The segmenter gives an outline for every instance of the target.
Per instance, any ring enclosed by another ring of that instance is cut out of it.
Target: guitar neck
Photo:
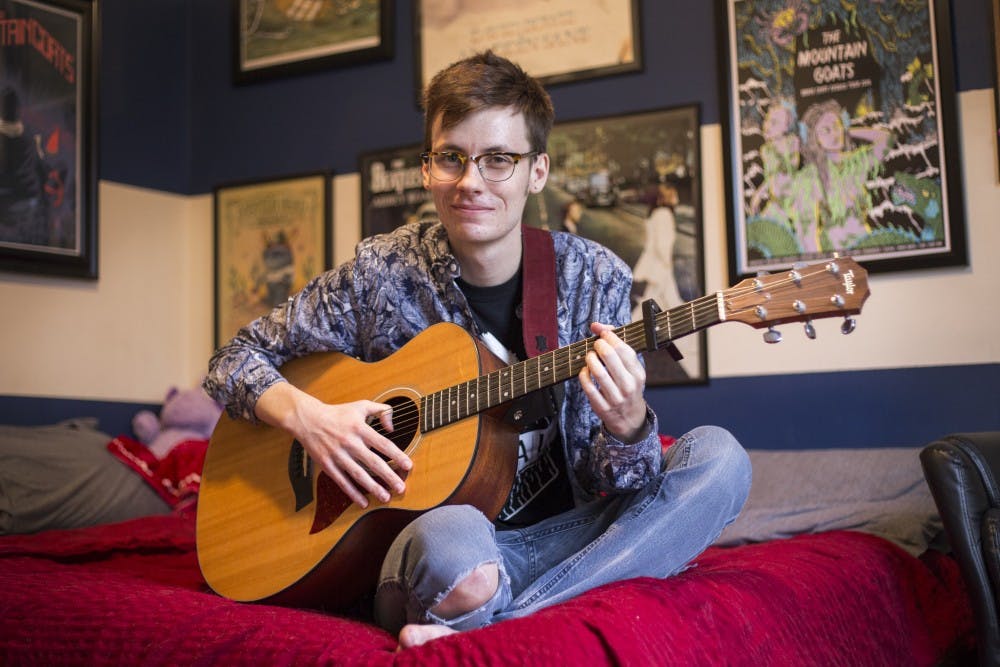
[[[576,376],[584,367],[587,353],[592,349],[598,337],[592,337],[509,366],[466,382],[421,397],[422,430],[426,432],[444,426],[526,395],[536,390],[551,386]],[[657,314],[653,318],[652,334],[655,338],[654,348],[658,348],[670,341],[679,338],[723,321],[718,306],[719,295],[709,295]],[[637,352],[642,353],[651,348],[644,319],[615,329],[614,333]]]
[[[616,329],[615,333],[638,353],[658,349],[671,341],[725,321],[738,321],[758,328],[796,321],[810,322],[816,318],[845,316],[858,313],[869,294],[866,271],[851,258],[845,257],[796,267],[785,273],[749,278],[723,291],[704,296],[666,311],[652,313],[642,320]],[[421,421],[424,432],[435,429],[576,376],[585,365],[585,358],[598,338],[591,338],[548,352],[421,398]],[[853,322],[849,326],[841,330],[847,333],[853,330]]]

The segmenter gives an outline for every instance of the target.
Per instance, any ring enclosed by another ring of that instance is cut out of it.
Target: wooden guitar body
[[[288,362],[280,371],[291,383],[330,404],[364,399],[393,403],[397,443],[415,463],[404,494],[384,503],[373,500],[365,510],[351,503],[325,474],[319,474],[294,440],[282,430],[264,425],[254,425],[223,415],[212,436],[204,466],[197,515],[198,559],[205,579],[216,592],[231,599],[339,609],[347,608],[374,585],[384,556],[397,533],[419,513],[443,504],[473,504],[490,516],[497,515],[510,490],[516,465],[517,435],[490,410],[424,433],[417,427],[419,422],[398,416],[416,408],[418,398],[501,367],[501,363],[466,332],[454,324],[439,324],[428,329],[384,361],[367,364],[335,352],[313,355]]]

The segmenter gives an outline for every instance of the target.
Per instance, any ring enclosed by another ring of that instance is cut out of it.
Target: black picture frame
[[[967,265],[949,2],[945,0],[848,4],[827,0],[789,5],[785,0],[717,0],[719,42],[723,47],[722,88],[727,211],[731,226],[728,237],[730,281],[838,255],[851,255],[873,272]]]
[[[361,238],[391,231],[405,222],[427,215],[436,217],[430,192],[423,187],[420,154],[423,149],[420,143],[360,153],[358,160],[362,197]]]
[[[435,3],[441,10],[434,15],[428,11],[423,0],[416,0],[414,12],[415,74],[418,95],[436,72],[453,62],[487,48],[515,61],[544,85],[548,85],[639,71],[644,68],[639,0],[550,0],[544,3],[520,3],[514,13],[503,3],[481,4],[474,10],[466,10],[448,3]]]
[[[291,175],[271,179],[243,181],[217,186],[213,193],[214,241],[214,343],[217,348],[231,338],[243,325],[269,312],[303,287],[313,277],[332,267],[332,173],[322,171]]]
[[[361,0],[352,3],[309,0],[281,4],[260,0],[231,0],[233,21],[234,82],[242,84],[393,58],[395,14],[394,0]]]
[[[0,164],[2,187],[7,193],[0,205],[0,270],[94,280],[98,278],[97,116],[97,78],[99,34],[98,3],[94,0],[0,0],[0,16],[5,36],[0,55],[0,132],[8,162]]]

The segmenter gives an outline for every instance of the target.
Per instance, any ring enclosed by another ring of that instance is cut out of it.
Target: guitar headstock
[[[723,293],[725,319],[739,321],[758,328],[770,327],[781,323],[857,314],[870,294],[866,271],[852,259],[847,257],[828,260],[782,272],[743,280]]]

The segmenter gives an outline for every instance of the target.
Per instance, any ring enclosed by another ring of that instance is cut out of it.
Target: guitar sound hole
[[[405,396],[396,396],[382,401],[392,406],[392,417],[393,431],[387,432],[378,417],[371,417],[370,421],[374,429],[380,434],[386,437],[400,449],[405,451],[415,437],[419,424],[419,409],[414,400]]]

